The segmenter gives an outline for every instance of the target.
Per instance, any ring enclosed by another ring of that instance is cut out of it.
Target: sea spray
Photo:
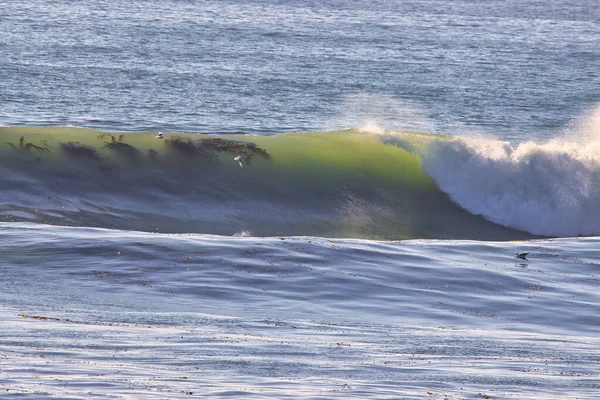
[[[541,143],[526,141],[513,146],[507,142],[469,138],[456,138],[451,141],[434,140],[423,156],[425,172],[435,180],[439,187],[461,206],[473,213],[502,225],[541,235],[556,236],[600,235],[600,147],[599,122],[600,109],[596,108],[589,117],[579,122],[564,137]]]

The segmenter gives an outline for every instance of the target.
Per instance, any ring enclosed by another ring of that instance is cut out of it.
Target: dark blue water
[[[405,128],[456,134],[485,131],[510,140],[552,137],[600,100],[600,12],[595,1],[562,2],[514,1],[420,1],[201,1],[106,1],[80,2],[10,1],[0,4],[0,123],[11,125],[75,125],[117,130],[238,131],[261,133],[306,130],[320,130],[361,125],[366,120],[374,120],[388,128]]]
[[[164,399],[204,398],[229,399],[494,399],[595,399],[600,388],[599,311],[598,238],[502,243],[435,241],[385,242],[297,237],[253,238],[200,235],[172,235],[0,222],[0,392],[9,398],[52,399],[125,398]],[[515,251],[530,252],[526,260],[514,258]]]

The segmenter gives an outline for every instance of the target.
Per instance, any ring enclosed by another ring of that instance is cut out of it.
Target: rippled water
[[[263,398],[484,398],[594,398],[598,388],[599,265],[598,239],[567,239],[509,243],[432,241],[381,242],[308,238],[229,238],[201,235],[171,235],[74,228],[46,227],[34,224],[1,224],[2,251],[0,297],[4,333],[0,343],[0,386],[33,398],[41,394],[65,398],[85,398],[89,395],[143,398],[182,398],[188,396]],[[514,252],[529,251],[528,260],[515,259]]]
[[[366,120],[376,120],[388,128],[421,130],[457,134],[485,131],[512,140],[553,137],[573,119],[597,103],[600,96],[600,76],[597,69],[600,12],[595,1],[587,0],[574,4],[561,1],[540,2],[528,1],[445,2],[425,0],[410,2],[388,1],[269,2],[265,1],[180,1],[76,2],[63,0],[51,3],[39,0],[25,3],[11,0],[0,5],[0,78],[4,84],[0,96],[0,123],[26,125],[77,125],[123,130],[245,131],[263,133],[357,127]]]

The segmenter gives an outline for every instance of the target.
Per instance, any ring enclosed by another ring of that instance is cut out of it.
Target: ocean
[[[6,398],[122,399],[233,398],[266,399],[596,399],[600,386],[600,10],[594,1],[351,1],[341,0],[243,1],[48,1],[0,2],[0,394]]]

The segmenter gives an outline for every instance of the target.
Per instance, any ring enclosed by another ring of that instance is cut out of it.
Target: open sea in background
[[[600,9],[596,1],[473,0],[361,1],[334,0],[246,1],[17,1],[0,1],[0,394],[3,398],[122,399],[228,398],[269,399],[596,399],[600,390]]]

